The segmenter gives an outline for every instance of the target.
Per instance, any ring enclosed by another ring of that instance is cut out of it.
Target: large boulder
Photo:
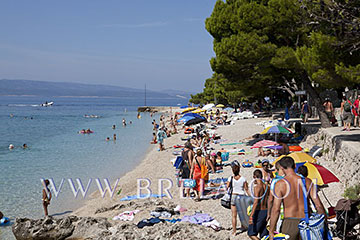
[[[25,218],[17,218],[12,228],[13,233],[17,240],[28,240],[32,239],[37,240],[48,240],[65,239],[71,235],[74,230],[73,222],[77,220],[77,217],[73,216],[65,217],[61,219],[56,220],[51,217],[47,217],[43,219],[36,220]]]

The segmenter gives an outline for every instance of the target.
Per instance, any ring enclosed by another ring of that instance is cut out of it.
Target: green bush
[[[345,198],[352,200],[356,200],[360,198],[360,184],[357,184],[357,185],[350,187],[346,188],[343,195],[341,195]],[[358,209],[360,209],[360,205],[358,205]]]

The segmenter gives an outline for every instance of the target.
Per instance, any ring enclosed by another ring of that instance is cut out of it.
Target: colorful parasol
[[[312,163],[316,163],[316,159],[312,157],[308,154],[303,152],[294,152],[288,155],[283,155],[278,158],[272,163],[273,165],[278,161],[284,157],[287,156],[292,157],[294,159],[295,163],[308,162]]]
[[[251,148],[251,149],[255,148],[266,147],[270,146],[274,146],[278,145],[278,143],[273,141],[267,140],[263,140],[261,141],[260,141],[254,144]]]
[[[293,132],[289,129],[281,126],[276,125],[278,126],[272,126],[268,127],[261,132],[261,134],[276,133],[276,134],[281,133],[288,134]]]
[[[304,163],[297,163],[296,166],[296,171],[301,166],[306,166],[308,170],[308,175],[307,177],[309,178],[315,183],[320,186],[322,186],[322,185],[334,182],[339,182],[339,179],[332,173],[329,170],[322,166],[314,163],[306,162],[302,162]]]

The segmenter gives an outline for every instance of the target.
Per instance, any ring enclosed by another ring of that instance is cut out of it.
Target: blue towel
[[[129,201],[139,199],[143,199],[149,196],[144,194],[139,196],[137,195],[127,196],[123,198],[120,199],[120,201]],[[161,196],[157,194],[152,194],[148,197],[158,198],[167,196],[165,195],[167,194],[162,194]]]

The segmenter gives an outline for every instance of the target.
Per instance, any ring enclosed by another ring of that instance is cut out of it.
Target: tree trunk
[[[319,95],[316,91],[312,85],[307,73],[304,71],[302,74],[302,81],[304,85],[305,90],[309,93],[311,100],[313,101],[314,105],[318,111],[321,124],[322,129],[323,128],[327,128],[331,127],[331,124],[329,119],[322,104],[321,99]]]

